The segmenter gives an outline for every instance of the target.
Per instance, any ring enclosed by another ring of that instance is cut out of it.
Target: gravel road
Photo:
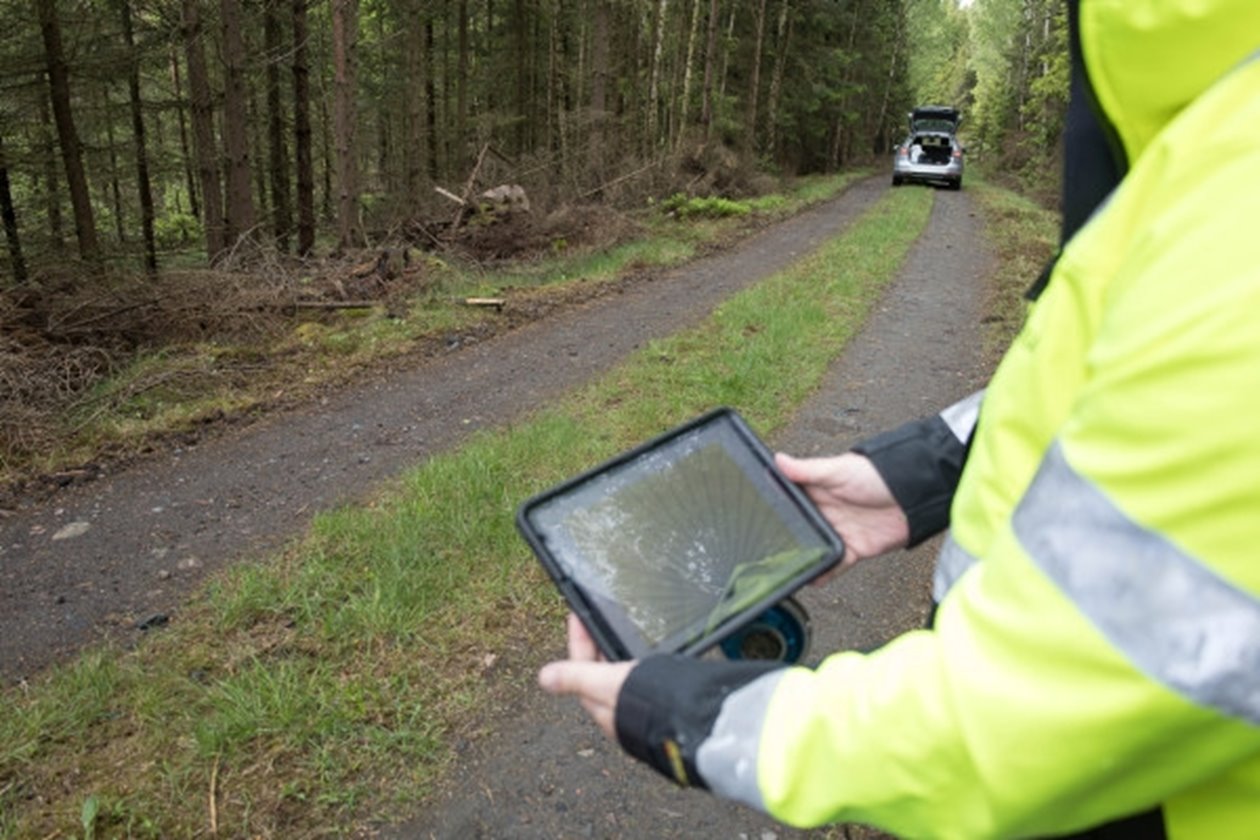
[[[0,680],[12,684],[106,636],[125,644],[139,638],[147,621],[178,621],[181,602],[209,574],[231,563],[244,562],[300,533],[316,511],[365,498],[396,474],[482,428],[507,424],[520,412],[589,380],[642,344],[699,322],[724,298],[792,262],[842,230],[887,189],[885,177],[860,182],[835,199],[760,232],[738,246],[485,341],[469,343],[438,359],[418,360],[300,411],[279,415],[201,444],[175,451],[24,507],[0,521]],[[521,671],[519,685],[486,725],[487,734],[463,746],[448,784],[411,822],[376,828],[386,838],[716,837],[761,840],[807,836],[700,793],[677,790],[608,745],[573,705],[549,699],[532,688],[532,674]],[[797,454],[828,453],[908,417],[930,413],[977,388],[987,376],[979,346],[983,278],[991,270],[978,213],[967,192],[937,192],[928,228],[866,325],[795,420],[771,444]],[[814,651],[874,647],[924,620],[933,546],[865,564],[802,596],[814,620]]]

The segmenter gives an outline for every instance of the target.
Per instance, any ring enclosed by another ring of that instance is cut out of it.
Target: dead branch
[[[604,183],[579,195],[578,199],[585,199],[606,189],[635,177],[655,167],[659,167],[663,161],[663,158],[651,162],[644,166],[636,170]]]

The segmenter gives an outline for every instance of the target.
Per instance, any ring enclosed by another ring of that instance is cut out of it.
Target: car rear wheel
[[[900,186],[903,182],[901,176],[894,175],[892,178],[892,186],[895,187]]]

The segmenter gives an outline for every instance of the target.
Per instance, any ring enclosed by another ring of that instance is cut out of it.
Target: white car
[[[964,149],[956,136],[957,127],[961,121],[961,113],[956,109],[944,106],[920,106],[909,113],[910,133],[895,151],[892,180],[893,187],[909,182],[940,183],[956,190],[961,188],[964,165]]]

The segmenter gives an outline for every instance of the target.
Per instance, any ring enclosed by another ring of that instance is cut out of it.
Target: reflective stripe
[[[951,534],[946,539],[938,556],[933,581],[933,599],[939,603],[963,574],[978,562],[978,558],[959,545]]]
[[[941,411],[939,415],[959,441],[965,443],[969,438],[976,424],[979,410],[985,391],[982,389]]]
[[[696,751],[696,765],[708,788],[716,794],[739,801],[764,812],[765,808],[757,777],[758,758],[762,725],[771,697],[786,669],[778,669],[758,678],[735,691],[726,699],[709,735]]]
[[[1110,642],[1142,672],[1193,702],[1260,725],[1260,598],[1235,587],[1159,534],[1130,520],[1095,486],[1071,468],[1056,441],[1047,454],[1012,519],[1015,534],[1034,561]]]

